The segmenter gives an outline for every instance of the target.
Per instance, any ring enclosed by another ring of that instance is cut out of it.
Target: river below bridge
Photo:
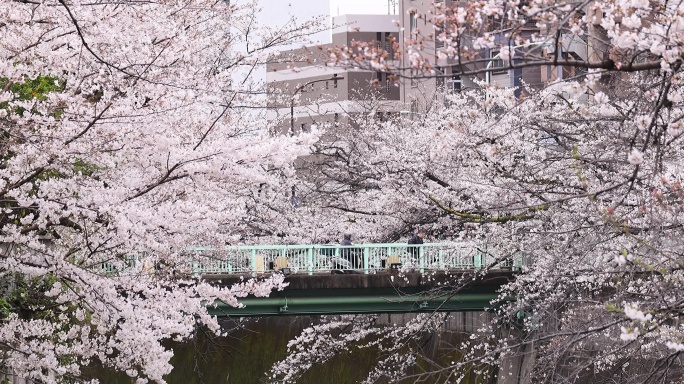
[[[200,332],[193,341],[168,345],[176,352],[172,362],[174,368],[171,374],[166,378],[169,384],[205,384],[228,383],[235,384],[270,383],[267,374],[274,362],[284,359],[286,355],[287,343],[299,335],[305,327],[320,322],[320,316],[299,316],[295,317],[268,317],[248,319],[239,326],[229,320],[224,320],[223,326],[232,330],[229,336],[211,339]],[[333,358],[324,364],[315,366],[296,382],[302,384],[338,384],[355,383],[363,380],[374,367],[374,363],[383,357],[378,350],[367,349],[357,350],[352,353],[346,353]],[[487,314],[482,312],[462,312],[451,314],[442,331],[437,335],[426,335],[421,341],[421,347],[426,355],[446,363],[460,359],[460,352],[452,348],[462,341],[486,319]],[[93,369],[85,374],[98,377],[103,384],[130,384],[132,380],[125,375],[115,374],[99,369]],[[404,323],[416,315],[410,314],[379,315],[377,323],[381,326],[391,326]],[[461,383],[476,383],[483,382],[475,377],[470,377]],[[420,362],[415,368],[417,372],[425,368]],[[425,382],[441,382],[437,376],[434,381]]]

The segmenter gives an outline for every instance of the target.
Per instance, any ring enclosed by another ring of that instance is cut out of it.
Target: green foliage
[[[0,280],[0,292],[4,293],[0,301],[0,320],[7,318],[13,313],[24,319],[40,319],[59,324],[58,331],[66,333],[73,324],[84,323],[75,317],[75,311],[78,307],[76,303],[56,303],[53,297],[46,296],[45,292],[52,289],[59,280],[56,276],[49,274],[41,276],[29,277],[19,273],[4,274]],[[78,362],[73,355],[57,355],[58,360],[61,365],[70,365]],[[74,384],[82,381],[67,375],[59,378],[59,382],[65,384]],[[68,289],[68,282],[61,281],[62,290]],[[58,342],[68,345],[72,344],[72,340],[66,339]],[[86,322],[91,320],[91,314],[86,312]],[[47,335],[48,339],[55,335]]]
[[[40,75],[33,79],[27,79],[23,82],[19,83],[10,83],[8,79],[4,77],[0,77],[0,89],[4,90],[8,90],[15,96],[15,100],[27,101],[32,100],[46,100],[49,93],[62,91],[65,85],[63,81],[53,76],[44,76]],[[22,115],[26,110],[21,107],[16,107],[12,112]],[[0,104],[0,109],[9,109],[9,102],[4,102]],[[62,111],[54,111],[54,117],[58,119]]]
[[[6,296],[3,300],[6,304],[5,310],[9,313],[16,313],[22,318],[44,319],[47,320],[55,319],[63,310],[56,306],[53,299],[44,295],[44,293],[51,289],[57,280],[56,276],[50,275],[28,278],[20,274],[16,274],[6,278],[3,282],[7,292]],[[0,302],[0,313],[2,313],[2,302]]]
[[[100,168],[95,165],[87,162],[81,159],[76,159],[74,163],[74,173],[89,177],[94,175],[93,174]]]
[[[605,307],[608,312],[615,313],[623,313],[622,309],[617,305],[614,303],[610,303],[610,302],[605,304]]]
[[[62,92],[65,87],[65,82],[54,76],[40,75],[32,79],[24,77],[22,82],[11,82],[8,78],[0,76],[0,91],[8,91],[12,93],[14,101],[40,101],[47,100],[49,94],[55,92]],[[73,164],[73,173],[51,169],[38,169],[36,173],[32,175],[32,179],[27,182],[30,187],[28,191],[29,196],[35,196],[39,191],[41,181],[79,176],[94,177],[94,173],[98,170],[97,166],[82,159],[74,159]],[[6,224],[21,226],[20,220],[27,216],[32,215],[36,212],[35,207],[20,207],[14,199],[6,199],[0,206],[5,209],[4,214],[0,216],[0,227]],[[0,157],[0,168],[4,167],[5,163],[16,156],[12,141],[21,140],[22,135],[10,134],[10,128],[0,127],[0,148],[3,153]],[[10,114],[22,115],[27,111],[25,107],[12,105],[12,101],[0,102],[0,110],[4,110]],[[48,113],[57,119],[61,117],[63,110],[61,106],[51,106],[52,110]],[[31,113],[38,114],[35,110]]]
[[[573,145],[572,150],[572,155],[573,159],[578,160],[580,159],[579,148],[577,145]]]
[[[0,299],[0,320],[7,318],[10,314],[12,309],[12,306],[5,299],[1,298]]]
[[[44,76],[40,75],[33,79],[29,79],[21,83],[14,83],[10,84],[9,89],[12,93],[16,95],[19,100],[33,100],[31,99],[45,100],[48,93],[63,90],[64,84],[58,78],[51,76]],[[5,88],[8,84],[8,78],[0,78],[0,87]]]

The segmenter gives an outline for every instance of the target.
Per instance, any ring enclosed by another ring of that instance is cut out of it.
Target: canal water
[[[320,321],[320,316],[300,316],[298,317],[275,317],[253,318],[241,323],[238,328],[234,322],[224,321],[224,327],[232,330],[228,337],[212,338],[200,332],[193,341],[182,343],[168,344],[175,352],[172,362],[174,369],[166,379],[171,384],[206,384],[229,383],[233,384],[270,383],[267,374],[273,364],[285,358],[288,342],[300,334],[304,328]],[[343,384],[361,382],[373,368],[378,360],[384,358],[379,351],[371,349],[358,349],[351,353],[343,354],[332,359],[322,365],[311,368],[297,383],[304,384]],[[483,320],[483,313],[463,314],[459,313],[451,315],[459,318],[446,323],[458,324],[435,335],[427,335],[420,341],[423,352],[431,358],[443,363],[460,359],[460,352],[453,348],[470,335],[467,330],[476,328]],[[93,367],[88,373],[99,378],[102,383],[111,384],[130,384],[132,380],[125,375],[117,374]],[[379,326],[390,326],[403,323],[415,315],[380,315]],[[463,383],[479,383],[476,377],[466,379]],[[420,361],[415,370],[424,369]],[[443,382],[437,379],[425,382]]]

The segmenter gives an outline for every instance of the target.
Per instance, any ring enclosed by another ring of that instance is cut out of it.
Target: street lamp
[[[325,81],[334,81],[334,86],[336,89],[338,80],[343,80],[344,78],[335,74],[330,78],[314,80],[307,82],[300,86],[296,88],[292,94],[290,102],[290,111],[291,115],[290,120],[290,134],[294,134],[294,99],[296,95],[306,87],[312,84]]]

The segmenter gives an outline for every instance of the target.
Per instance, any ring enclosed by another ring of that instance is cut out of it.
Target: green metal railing
[[[506,268],[520,268],[524,261],[522,256],[501,260],[488,253],[486,247],[465,243],[430,243],[419,245],[412,245],[393,243],[384,244],[362,244],[350,246],[334,245],[291,245],[257,246],[238,246],[221,249],[198,247],[188,249],[186,253],[193,261],[192,270],[195,275],[218,274],[256,274],[282,270],[288,273],[305,273],[310,274],[335,272],[368,274],[394,268],[424,271],[429,270],[467,270],[480,269],[495,265]]]
[[[125,271],[134,270],[141,265],[147,255],[144,253],[137,253],[133,254],[127,255],[122,260],[116,261],[108,261],[98,264],[99,268],[107,275],[114,275],[118,274],[125,273]]]
[[[371,274],[390,269],[413,270],[422,272],[434,270],[475,270],[492,267],[516,269],[520,269],[525,262],[522,255],[500,260],[488,252],[487,247],[472,243],[428,243],[420,245],[411,245],[395,243],[363,244],[349,246],[335,245],[273,245],[251,246],[227,246],[223,248],[199,247],[190,247],[181,254],[188,260],[187,264],[170,266],[162,263],[153,263],[148,261],[145,253],[129,256],[120,264],[103,263],[102,268],[106,274],[119,274],[132,270],[162,273],[166,270],[172,270],[176,273],[191,274],[195,276],[213,274],[249,274],[253,275],[274,272],[315,274],[320,273],[358,273]]]

